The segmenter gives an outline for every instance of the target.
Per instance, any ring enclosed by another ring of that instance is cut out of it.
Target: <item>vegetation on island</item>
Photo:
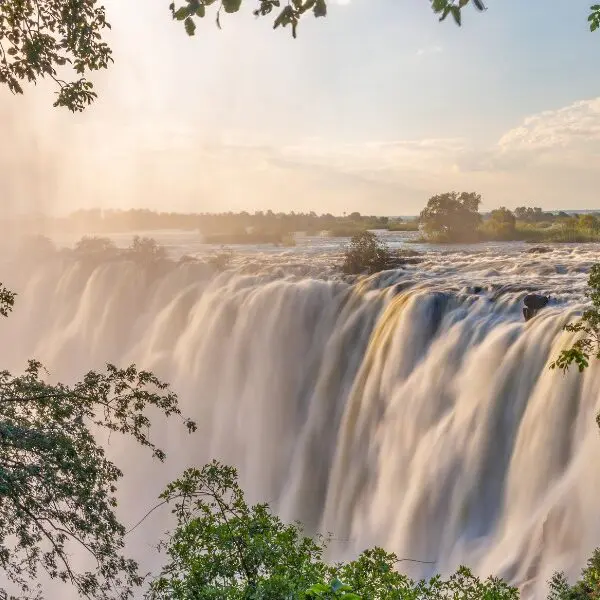
[[[474,192],[451,192],[432,196],[420,216],[420,225],[425,241],[440,243],[470,243],[486,241],[517,241],[558,243],[573,242],[600,242],[600,213],[568,214],[562,211],[556,213],[544,212],[540,207],[517,207],[513,212],[503,206],[485,215],[478,213],[482,199],[480,195]]]
[[[485,241],[523,241],[535,243],[544,242],[600,242],[600,213],[568,214],[564,212],[547,212],[538,207],[518,207],[512,211],[503,206],[488,213],[479,213],[482,197],[474,192],[447,192],[431,197],[418,218],[366,215],[356,212],[340,216],[329,214],[262,211],[218,214],[159,212],[142,209],[120,210],[79,210],[65,217],[21,216],[4,221],[5,230],[34,233],[55,231],[101,235],[128,232],[148,232],[160,230],[196,231],[205,243],[220,246],[226,245],[271,244],[282,246],[294,246],[296,234],[311,236],[350,237],[366,231],[406,232],[420,235],[422,240],[438,243],[473,243]]]

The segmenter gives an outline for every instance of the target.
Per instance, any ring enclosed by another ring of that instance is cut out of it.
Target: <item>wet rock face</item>
[[[547,306],[549,301],[549,297],[544,295],[536,294],[529,294],[525,296],[523,301],[524,305],[523,310],[523,314],[526,322],[532,318],[542,309]]]
[[[535,310],[539,310],[547,306],[550,297],[537,294],[529,294],[525,296],[523,303],[527,307]]]

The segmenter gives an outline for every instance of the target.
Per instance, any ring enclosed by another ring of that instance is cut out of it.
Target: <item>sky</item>
[[[590,33],[586,24],[590,0],[489,0],[486,13],[465,10],[462,27],[438,22],[426,0],[332,0],[327,19],[305,18],[294,41],[288,30],[272,30],[270,21],[251,17],[252,0],[241,15],[225,15],[219,31],[211,17],[200,23],[195,38],[187,38],[179,23],[171,21],[167,0],[153,0],[140,11],[138,1],[106,0],[115,65],[94,77],[100,98],[80,116],[52,107],[53,89],[45,84],[26,88],[26,96],[16,97],[0,87],[0,122],[4,139],[0,149],[2,209],[63,213],[80,208],[144,208],[182,212],[211,212],[246,210],[304,211],[398,215],[418,214],[431,195],[452,190],[481,192],[484,211],[499,206],[537,205],[545,209],[600,209],[600,81],[596,71],[600,56],[600,32]]]

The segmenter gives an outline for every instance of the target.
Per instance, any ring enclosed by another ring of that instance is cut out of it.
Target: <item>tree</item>
[[[344,261],[342,268],[345,273],[350,274],[359,274],[366,273],[371,274],[390,268],[391,254],[387,246],[374,233],[367,231],[363,231],[352,236],[350,243],[345,252]]]
[[[559,368],[566,372],[572,364],[576,364],[582,373],[589,365],[590,356],[600,359],[600,263],[592,266],[588,281],[588,290],[587,294],[591,301],[591,307],[584,311],[580,319],[565,326],[565,330],[572,333],[581,334],[571,348],[562,351],[557,359],[551,365],[552,369]],[[597,423],[600,425],[600,418]]]
[[[235,469],[213,462],[200,469],[189,469],[177,480],[169,485],[160,498],[170,505],[176,518],[176,528],[161,548],[166,551],[168,562],[151,586],[150,599],[155,600],[221,599],[236,600],[255,598],[268,600],[320,598],[324,599],[339,598],[347,600],[439,600],[455,598],[486,598],[490,600],[518,600],[518,591],[499,579],[480,580],[464,567],[447,580],[437,576],[429,581],[415,582],[395,570],[400,561],[395,554],[376,548],[365,551],[354,561],[330,566],[322,559],[327,543],[323,538],[312,539],[305,536],[299,524],[284,525],[265,504],[249,506],[238,483]]]
[[[108,364],[104,372],[89,372],[75,385],[51,384],[46,381],[42,364],[31,360],[24,374],[16,377],[5,371],[0,372],[0,567],[7,579],[20,589],[19,598],[40,597],[32,586],[41,570],[51,577],[72,584],[82,597],[91,599],[128,598],[132,588],[142,583],[136,563],[122,554],[126,530],[114,513],[116,484],[123,474],[106,456],[91,431],[103,430],[128,436],[151,451],[154,457],[162,461],[166,455],[150,440],[151,423],[147,412],[158,410],[165,416],[180,415],[177,397],[155,376],[132,365],[123,370]],[[92,556],[96,563],[95,571],[81,572],[73,565],[69,550],[76,547]],[[0,284],[0,315],[7,316],[14,304],[15,295]],[[183,420],[189,432],[196,429],[193,421]]]
[[[420,222],[426,235],[434,240],[447,242],[466,241],[474,241],[477,237],[477,230],[481,222],[481,217],[478,211],[482,196],[473,192],[467,193],[450,192],[434,196],[430,198],[426,207],[420,214]]]
[[[547,600],[591,600],[600,597],[600,549],[596,549],[583,570],[580,579],[572,585],[569,584],[564,573],[556,573],[552,578],[550,582],[550,593]]]
[[[489,234],[492,238],[500,240],[507,240],[514,239],[516,231],[516,219],[512,212],[504,207],[492,211],[489,218],[484,224],[485,232]]]
[[[326,576],[327,568],[323,560],[324,543],[319,537],[315,540],[304,536],[298,525],[285,525],[276,517],[270,513],[267,505],[248,506],[238,483],[235,469],[214,462],[201,469],[187,469],[181,478],[169,485],[161,497],[164,503],[172,504],[177,526],[174,532],[162,546],[169,558],[168,564],[151,586],[150,598],[154,600],[186,600],[190,598],[225,598],[229,599],[260,598],[271,600],[294,597],[299,590],[305,590]]]
[[[116,257],[119,252],[114,242],[108,238],[93,236],[83,236],[75,245],[74,250],[74,254],[79,257],[87,259],[99,259],[103,260],[110,257]]]
[[[106,20],[105,8],[95,0],[38,0],[32,1],[6,0],[0,4],[0,83],[6,84],[13,93],[23,94],[22,81],[34,82],[42,78],[50,78],[58,85],[58,92],[54,106],[63,106],[73,111],[81,111],[95,99],[96,95],[86,77],[89,72],[106,68],[112,60],[110,47],[102,40],[102,34],[109,25]],[[71,82],[64,79],[69,71],[76,76]]]
[[[132,243],[128,249],[129,256],[135,260],[144,263],[152,263],[166,258],[166,249],[155,240],[153,238],[136,236],[133,239]]]
[[[590,214],[579,214],[578,226],[580,229],[587,230],[596,231],[598,228],[598,219],[594,215]]]

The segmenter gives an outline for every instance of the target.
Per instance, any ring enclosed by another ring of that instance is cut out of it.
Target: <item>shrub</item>
[[[366,273],[371,274],[384,270],[390,267],[391,259],[391,254],[386,244],[379,240],[377,236],[371,232],[366,231],[353,235],[345,253],[343,267],[344,274],[362,274]]]
[[[153,238],[145,237],[141,237],[136,235],[127,251],[130,257],[137,261],[144,262],[152,262],[165,259],[166,257],[166,249],[155,240]]]
[[[83,258],[104,258],[116,256],[119,252],[114,242],[108,238],[93,236],[84,236],[76,243],[73,251],[76,256]]]

